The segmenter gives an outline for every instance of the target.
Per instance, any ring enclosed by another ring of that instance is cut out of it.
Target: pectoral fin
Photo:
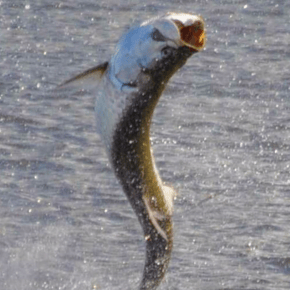
[[[58,86],[57,89],[76,89],[74,88],[83,89],[88,89],[97,85],[108,66],[108,61],[97,66],[87,70]]]
[[[167,241],[169,241],[168,240],[167,236],[165,232],[160,226],[158,222],[158,220],[161,220],[165,218],[165,217],[162,213],[158,212],[151,207],[150,204],[149,200],[145,197],[143,197],[144,202],[147,209],[147,212],[149,216],[149,218],[152,224],[158,233]]]

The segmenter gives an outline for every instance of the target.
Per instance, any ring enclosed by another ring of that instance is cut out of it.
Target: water
[[[180,191],[175,204],[175,245],[169,271],[160,289],[261,289],[265,290],[290,289],[290,206],[289,179],[290,143],[289,138],[290,86],[289,77],[290,1],[221,1],[103,1],[0,1],[0,169],[0,286],[4,290],[62,289],[137,289],[141,277],[145,252],[141,229],[109,166],[101,141],[95,132],[94,97],[83,94],[57,96],[50,92],[58,84],[80,72],[109,59],[116,42],[127,27],[139,21],[170,11],[191,11],[203,15],[207,24],[208,41],[206,50],[190,59],[185,67],[172,79],[156,111],[152,132],[155,157],[162,177]]]

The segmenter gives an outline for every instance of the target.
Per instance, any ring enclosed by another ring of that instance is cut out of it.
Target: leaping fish
[[[146,21],[137,26],[130,29],[126,34],[122,36],[116,47],[115,52],[109,61],[101,64],[78,75],[62,84],[59,88],[67,88],[74,87],[85,88],[89,87],[96,96],[95,111],[97,123],[97,130],[103,141],[112,167],[128,199],[136,214],[143,229],[146,246],[146,258],[140,290],[156,290],[167,270],[171,255],[173,243],[173,225],[172,221],[174,190],[163,183],[156,167],[149,139],[151,121],[154,109],[168,81],[176,71],[186,63],[187,59],[204,48],[206,40],[205,25],[202,17],[186,13],[169,13],[163,16]]]

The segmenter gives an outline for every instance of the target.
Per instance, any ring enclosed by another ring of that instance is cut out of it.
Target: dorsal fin
[[[100,80],[106,70],[108,66],[108,62],[105,62],[97,66],[87,70],[76,76],[66,81],[62,84],[57,87],[57,89],[72,89],[76,88],[81,89],[88,89],[91,87],[96,85]]]

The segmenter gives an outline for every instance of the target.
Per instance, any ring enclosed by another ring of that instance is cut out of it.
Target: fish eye
[[[161,51],[161,53],[162,57],[166,58],[172,55],[174,50],[175,50],[175,49],[169,46],[164,47]]]
[[[151,34],[153,40],[156,41],[166,41],[166,39],[161,33],[158,29],[155,29],[152,34],[152,36]]]

